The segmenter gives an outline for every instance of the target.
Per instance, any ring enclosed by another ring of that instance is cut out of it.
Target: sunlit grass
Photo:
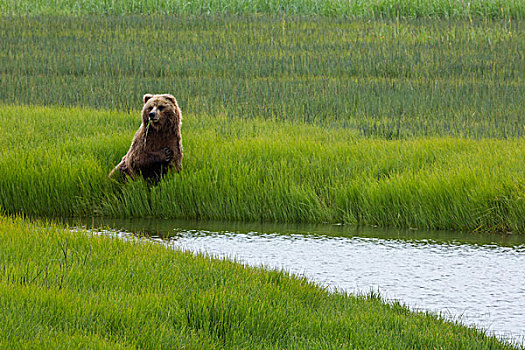
[[[110,181],[106,175],[125,153],[140,122],[139,111],[129,113],[76,109],[2,106],[0,110],[1,140],[0,151],[0,206],[5,213],[23,213],[31,215],[62,216],[91,215],[210,219],[253,221],[359,223],[427,228],[525,232],[524,200],[525,140],[474,140],[447,138],[427,138],[407,140],[387,140],[363,137],[352,131],[284,121],[239,120],[218,116],[186,114],[182,129],[185,155],[182,174],[171,174],[155,187],[140,181],[121,184]]]
[[[273,349],[282,348],[392,349],[397,348],[512,349],[510,345],[470,328],[424,313],[415,313],[398,304],[387,304],[376,295],[354,296],[341,293],[330,293],[301,278],[280,272],[251,268],[236,263],[174,250],[145,241],[124,241],[105,236],[93,236],[85,232],[72,232],[49,223],[36,224],[16,218],[0,217],[0,348],[88,348],[92,349],[115,348],[167,349],[180,348],[210,349],[227,348]]]

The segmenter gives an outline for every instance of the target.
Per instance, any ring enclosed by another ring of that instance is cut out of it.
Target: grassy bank
[[[35,0],[2,0],[0,4],[0,13],[23,15],[57,14],[66,15],[107,14],[117,15],[135,13],[150,13],[183,15],[232,14],[256,14],[317,16],[381,18],[386,17],[416,17],[469,18],[473,17],[486,18],[525,18],[525,4],[518,0],[473,0],[468,2],[451,0],[355,0],[351,1],[335,0],[219,0],[212,1],[198,0],[172,0],[168,1],[154,0],[143,0],[139,1],[127,0],[120,1],[94,0],[83,0],[79,1],[65,0],[58,2]]]
[[[108,237],[76,233],[48,224],[41,226],[18,219],[0,217],[0,347],[41,348],[67,349],[72,347],[161,349],[166,348],[248,348],[252,349],[291,348],[341,349],[350,348],[405,348],[504,349],[512,347],[482,333],[426,314],[413,313],[398,304],[388,305],[375,296],[361,297],[329,293],[300,278],[277,272],[250,268],[227,261],[222,261],[172,250],[146,242],[126,242]]]
[[[346,129],[320,128],[311,124],[276,121],[230,119],[224,116],[186,115],[183,124],[184,160],[182,174],[172,174],[155,187],[139,181],[122,185],[109,181],[107,174],[127,150],[134,133],[140,123],[139,111],[131,113],[73,109],[1,106],[0,115],[0,206],[5,213],[24,213],[32,215],[61,216],[89,215],[211,219],[253,221],[363,223],[406,227],[525,232],[524,170],[525,140],[475,140],[444,138],[389,140],[362,137]]]
[[[362,135],[394,139],[421,136],[447,135],[476,138],[491,137],[498,138],[524,136],[525,76],[525,22],[521,20],[470,21],[466,20],[348,20],[317,17],[313,19],[283,18],[266,16],[224,17],[144,16],[26,17],[0,16],[0,101],[6,103],[64,106],[78,105],[104,109],[128,110],[141,108],[141,95],[148,92],[170,92],[176,95],[184,111],[197,115],[225,115],[230,118],[260,118],[304,121],[330,127],[335,125],[356,130]]]

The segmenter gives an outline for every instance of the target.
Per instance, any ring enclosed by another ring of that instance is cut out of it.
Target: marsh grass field
[[[111,181],[107,175],[125,152],[140,121],[140,112],[116,112],[74,108],[4,106],[0,112],[3,143],[1,147],[0,170],[1,206],[7,214],[23,213],[35,216],[79,216],[148,217],[280,222],[320,222],[386,225],[402,227],[456,229],[522,233],[525,229],[523,188],[524,141],[519,139],[507,140],[473,140],[441,137],[389,140],[359,136],[358,132],[345,129],[330,129],[299,122],[236,119],[223,116],[186,115],[183,124],[185,155],[183,173],[170,174],[156,186],[140,181],[123,184]],[[14,115],[17,126],[8,128]]]
[[[57,2],[0,0],[0,228],[0,347],[18,343],[21,347],[174,348],[509,348],[513,347],[479,331],[382,301],[377,295],[358,297],[328,292],[301,278],[167,249],[144,242],[126,242],[74,232],[47,222],[19,217],[59,217],[84,216],[178,218],[274,222],[341,223],[523,234],[525,230],[525,122],[525,4],[521,1],[354,1],[258,1],[170,2],[148,1],[69,1]],[[142,94],[167,92],[176,95],[183,112],[184,171],[167,176],[156,186],[140,180],[123,184],[108,180],[108,173],[126,152],[139,123]]]
[[[81,106],[107,110],[136,110],[141,108],[141,98],[144,93],[170,91],[176,96],[184,112],[197,115],[247,119],[256,118],[307,122],[326,127],[345,128],[363,135],[389,139],[444,135],[474,138],[512,138],[524,135],[523,110],[525,103],[525,21],[511,19],[470,21],[466,19],[352,20],[319,17],[314,19],[267,16],[203,16],[181,17],[170,15],[126,16],[62,16],[0,17],[0,101],[11,104],[61,106]]]
[[[523,107],[525,103],[525,23],[518,19],[380,19],[376,20],[263,16],[181,16],[152,14],[141,16],[29,16],[0,18],[1,52],[0,90],[3,148],[0,164],[5,169],[0,204],[5,212],[55,216],[96,215],[260,221],[352,223],[435,229],[475,230],[524,233],[524,150],[521,138],[525,130]],[[175,94],[184,113],[183,135],[185,150],[183,174],[169,177],[156,187],[140,182],[120,186],[109,182],[105,175],[120,160],[139,124],[142,93],[169,92]]]

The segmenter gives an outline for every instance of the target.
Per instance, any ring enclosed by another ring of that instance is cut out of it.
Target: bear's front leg
[[[157,151],[149,152],[134,160],[130,165],[136,172],[141,174],[146,180],[151,180],[158,181],[162,175],[163,175],[167,172],[170,163],[173,157],[173,151],[167,147]]]
[[[148,152],[146,155],[139,157],[133,161],[132,167],[142,171],[149,168],[162,165],[167,166],[171,161],[173,157],[173,152],[170,148],[166,147],[158,151],[154,151]]]

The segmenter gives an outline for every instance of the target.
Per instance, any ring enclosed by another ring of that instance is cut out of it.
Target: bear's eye
[[[162,106],[159,106],[157,107],[159,111],[161,111],[166,107]]]

